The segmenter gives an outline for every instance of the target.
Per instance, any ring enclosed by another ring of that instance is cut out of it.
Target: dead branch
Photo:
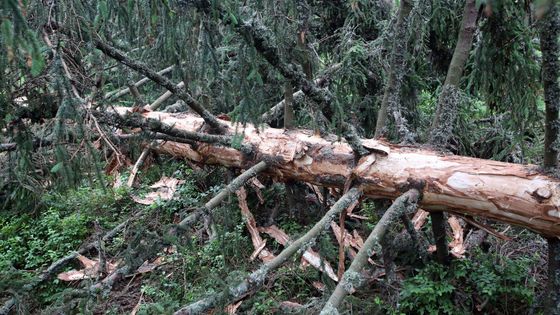
[[[32,290],[41,284],[55,276],[63,268],[79,256],[84,254],[97,247],[97,241],[93,241],[80,248],[78,251],[71,253],[64,257],[54,262],[44,271],[29,283],[24,286],[23,289],[28,292]],[[101,240],[105,242],[113,238],[133,220],[135,220],[138,216],[127,219],[118,225],[104,235]],[[7,315],[15,304],[16,302],[15,298],[10,298],[0,309],[0,315]]]
[[[227,296],[224,292],[217,293],[187,306],[175,312],[175,315],[185,315],[200,314],[216,306],[221,301],[233,302],[245,296],[249,292],[262,286],[268,274],[280,266],[290,257],[303,248],[309,246],[312,241],[326,228],[336,215],[347,208],[351,203],[359,198],[362,194],[360,190],[356,188],[352,188],[336,202],[330,210],[303,236],[292,243],[272,260],[264,264],[257,270],[253,272],[242,282],[234,286],[229,288]]]
[[[128,87],[126,88],[106,93],[103,98],[107,100],[108,101],[113,101],[129,93],[130,92],[130,88]],[[134,86],[137,88],[141,87],[141,86],[150,81],[151,81],[149,77],[145,77],[140,80],[134,83]],[[175,65],[172,65],[157,72],[158,75],[164,75],[172,71],[175,67]]]
[[[165,101],[173,95],[174,93],[170,91],[167,91],[159,97],[153,102],[149,105],[149,108],[152,110],[158,110],[161,105]],[[185,86],[184,80],[176,85],[177,88],[184,88]]]
[[[152,148],[156,143],[152,142],[144,148],[140,156],[134,165],[131,171],[130,175],[128,179],[127,184],[128,187],[132,187],[134,183],[137,174],[140,168],[143,164],[148,155]]]
[[[211,213],[213,209],[219,205],[227,196],[234,193],[251,178],[255,176],[265,170],[268,166],[266,162],[262,161],[255,165],[244,172],[236,178],[228,185],[217,194],[202,207],[196,210],[191,214],[181,221],[177,226],[180,229],[185,229],[193,224],[198,221],[200,217],[206,213]]]
[[[417,189],[412,189],[407,192],[395,200],[391,207],[386,211],[369,236],[339,283],[332,294],[321,312],[322,315],[338,314],[338,307],[346,295],[358,288],[363,284],[365,279],[361,274],[361,270],[366,264],[373,251],[379,253],[381,249],[380,241],[382,240],[390,225],[400,217],[413,212],[417,209],[417,204],[421,196]]]
[[[212,114],[192,97],[184,88],[179,88],[167,78],[150,69],[146,64],[133,60],[120,51],[99,39],[94,39],[95,46],[105,54],[119,62],[144,75],[159,85],[167,89],[174,94],[180,99],[182,100],[199,115],[201,116],[208,125],[220,132],[224,132],[224,127],[213,114]]]

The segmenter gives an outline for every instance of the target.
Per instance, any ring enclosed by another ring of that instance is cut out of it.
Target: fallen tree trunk
[[[422,148],[395,145],[382,141],[363,139],[363,146],[371,152],[357,160],[348,142],[333,135],[320,137],[307,130],[289,130],[270,128],[258,129],[248,123],[245,127],[221,120],[226,130],[224,137],[235,139],[242,138],[241,147],[252,148],[252,152],[240,151],[232,147],[217,143],[198,143],[194,145],[161,140],[155,150],[207,164],[218,164],[230,167],[247,168],[259,161],[266,161],[270,168],[264,172],[281,180],[293,179],[324,186],[343,187],[351,181],[361,185],[365,195],[375,198],[396,198],[416,182],[423,181],[425,185],[421,207],[427,210],[445,210],[451,212],[485,217],[529,228],[546,236],[560,236],[560,180],[542,173],[536,166],[515,164],[458,156],[446,155]],[[146,119],[158,120],[173,129],[192,133],[201,130],[204,123],[203,119],[191,114],[175,114],[159,112],[146,112],[141,114]],[[128,116],[129,108],[116,108],[121,117]]]

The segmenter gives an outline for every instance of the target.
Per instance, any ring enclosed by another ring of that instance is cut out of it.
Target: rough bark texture
[[[449,257],[449,253],[447,241],[446,224],[445,213],[441,211],[430,213],[431,220],[432,225],[431,225],[433,233],[437,251],[436,250],[437,261],[441,264],[447,264],[450,262]]]
[[[290,129],[294,127],[294,122],[295,118],[293,106],[293,89],[291,85],[288,81],[285,85],[284,111],[284,128],[286,129]]]
[[[180,229],[185,229],[190,226],[199,221],[200,217],[204,215],[209,215],[213,209],[217,207],[227,196],[234,193],[241,187],[251,178],[255,176],[265,170],[268,166],[266,162],[262,161],[247,170],[237,177],[229,184],[211,199],[202,207],[198,209],[192,213],[176,225]]]
[[[371,139],[361,139],[370,154],[357,159],[348,143],[333,135],[318,137],[312,131],[296,129],[290,130],[266,128],[257,129],[248,123],[245,128],[222,121],[226,128],[226,135],[243,134],[242,145],[253,148],[253,153],[248,155],[234,148],[223,145],[200,143],[194,147],[188,144],[162,141],[156,150],[202,163],[244,168],[254,165],[256,161],[266,161],[271,167],[265,172],[280,180],[294,179],[323,186],[342,187],[350,180],[362,184],[365,194],[375,198],[396,198],[410,185],[410,181],[421,180],[426,182],[421,206],[428,210],[441,210],[489,218],[526,227],[549,236],[560,235],[560,180],[542,173],[537,166],[514,164],[459,156],[445,155],[426,149],[395,145]],[[180,130],[191,131],[199,130],[205,122],[192,114],[176,114],[157,112],[146,112],[141,116],[160,120],[164,124]],[[130,108],[116,108],[124,116]]]
[[[418,201],[420,197],[420,193],[417,189],[413,188],[395,200],[391,207],[386,211],[366,240],[350,266],[337,286],[322,310],[320,315],[331,315],[338,314],[338,307],[346,295],[353,292],[363,284],[365,280],[361,273],[362,268],[366,265],[370,256],[375,252],[380,253],[381,249],[381,242],[385,235],[390,225],[403,215],[408,214],[416,210]]]
[[[544,95],[546,108],[544,156],[544,166],[547,168],[553,168],[558,167],[558,157],[559,145],[558,140],[560,125],[559,119],[560,101],[560,33],[560,6],[555,0],[549,2],[548,10],[544,15],[540,27],[540,37],[541,49],[543,57],[542,68],[542,78],[544,90]],[[560,240],[556,237],[548,238],[548,279],[547,288],[549,293],[545,305],[545,313],[550,314],[560,314]]]
[[[104,98],[108,101],[112,101],[129,93],[130,89],[128,87],[121,90],[110,92],[104,95]],[[157,73],[157,74],[162,75],[164,75],[174,70],[175,66],[176,65],[172,65],[158,72]],[[137,88],[141,86],[150,81],[151,81],[149,78],[145,77],[133,84]]]
[[[407,18],[411,10],[411,4],[409,0],[401,0],[397,20],[395,27],[395,32],[391,55],[389,75],[381,105],[378,113],[375,134],[375,138],[383,137],[386,131],[387,119],[390,111],[393,114],[401,140],[407,141],[407,137],[410,133],[405,121],[400,112],[400,92],[406,65],[406,54],[407,50],[406,46],[407,22]]]
[[[558,137],[560,130],[560,122],[558,121],[560,108],[560,44],[559,40],[560,32],[560,5],[556,1],[552,1],[548,12],[544,15],[541,27],[541,36],[540,41],[543,58],[542,67],[542,77],[546,110],[545,149],[544,163],[545,167],[558,167],[558,153],[560,149]]]
[[[429,143],[437,147],[445,148],[453,132],[453,126],[457,116],[457,114],[461,99],[461,92],[455,85],[447,84],[443,86],[443,87],[438,99],[436,114],[430,131]]]
[[[467,0],[465,4],[461,26],[457,42],[442,91],[438,99],[438,103],[435,116],[431,127],[430,136],[430,143],[437,146],[445,146],[451,136],[460,100],[460,92],[458,88],[472,45],[474,33],[476,29],[477,15],[476,0]]]

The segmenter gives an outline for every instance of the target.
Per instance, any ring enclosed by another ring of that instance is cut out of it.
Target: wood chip
[[[148,193],[145,197],[141,198],[136,196],[132,196],[132,199],[139,204],[150,205],[154,203],[159,199],[164,200],[169,200],[173,198],[174,194],[180,184],[184,183],[184,180],[180,180],[175,178],[167,177],[163,176],[159,181],[150,186],[151,189],[155,189],[156,191]]]
[[[448,244],[451,249],[450,253],[454,256],[458,258],[464,258],[465,248],[463,238],[464,231],[457,217],[452,215],[448,217],[448,222],[452,230],[453,235],[453,240]]]
[[[247,200],[247,194],[245,188],[241,187],[236,193],[238,197],[239,206],[241,210],[241,213],[246,223],[247,228],[251,237],[252,243],[255,250],[250,258],[251,261],[258,257],[262,262],[267,262],[273,259],[274,255],[269,251],[265,249],[266,243],[262,238],[256,225],[256,221],[254,217],[250,211],[248,207]]]

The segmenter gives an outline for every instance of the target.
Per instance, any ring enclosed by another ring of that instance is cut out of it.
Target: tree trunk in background
[[[402,82],[402,77],[406,63],[406,50],[407,18],[411,10],[411,5],[410,0],[401,0],[397,20],[395,27],[395,33],[392,48],[390,62],[389,77],[377,118],[376,128],[374,137],[378,138],[383,136],[385,132],[390,103],[392,101],[398,103],[400,102],[399,95]]]
[[[560,85],[559,81],[560,75],[560,45],[559,41],[560,31],[560,20],[559,5],[552,0],[553,4],[552,3],[549,10],[543,17],[541,28],[541,39],[540,37],[542,56],[542,78],[544,90],[544,95],[546,107],[545,149],[544,162],[544,167],[558,167],[558,155],[560,148],[560,144],[558,138],[560,126],[558,122],[560,106]]]
[[[558,139],[559,133],[560,85],[560,44],[559,40],[560,34],[560,9],[556,1],[550,0],[547,12],[543,15],[540,27],[540,42],[543,59],[542,64],[542,77],[546,110],[544,155],[544,167],[550,169],[558,167],[558,154],[559,146]],[[560,241],[557,237],[547,238],[548,244],[548,279],[547,288],[548,294],[545,304],[545,314],[560,314]]]
[[[290,129],[294,127],[294,119],[293,98],[293,89],[291,84],[288,80],[285,84],[284,93],[284,128],[286,129]]]
[[[305,39],[309,28],[309,16],[310,14],[308,5],[306,0],[298,0],[296,6],[297,4],[298,18],[298,23],[297,46],[300,51],[301,55],[301,63],[304,72],[308,80],[313,80],[313,67],[310,56],[310,52],[308,51]]]
[[[461,26],[456,46],[454,52],[441,93],[438,99],[437,110],[431,127],[429,142],[434,145],[444,147],[447,143],[452,133],[454,121],[457,115],[458,107],[460,100],[460,95],[459,86],[465,65],[469,56],[471,50],[474,33],[476,29],[477,13],[476,4],[476,0],[467,0],[465,4]]]
[[[434,238],[436,246],[436,252],[437,262],[443,265],[448,265],[450,262],[449,252],[447,240],[446,222],[447,222],[445,214],[443,211],[438,211],[436,212],[431,212],[430,214],[432,231]]]
[[[200,140],[188,140],[194,145],[169,141],[160,141],[155,150],[206,164],[218,164],[228,167],[247,168],[259,161],[270,161],[270,168],[265,172],[280,181],[291,179],[326,186],[343,188],[349,179],[361,185],[366,195],[375,198],[396,198],[415,182],[422,181],[426,182],[421,205],[425,210],[446,211],[484,217],[529,228],[548,236],[560,236],[560,180],[542,173],[533,165],[523,165],[457,156],[447,156],[426,149],[395,145],[370,139],[361,139],[370,154],[357,159],[349,144],[335,135],[315,136],[311,130],[294,129],[256,128],[249,123],[243,128],[226,121],[219,121],[226,126],[225,136],[206,135],[202,138],[196,133],[204,124],[204,120],[192,114],[175,114],[159,112],[145,112],[140,115],[126,116],[125,123],[129,126],[139,127],[137,120],[144,116],[142,127],[152,130],[159,123],[185,132],[185,137],[196,136]],[[243,137],[239,150],[227,145],[228,141],[241,133]],[[116,119],[116,113],[109,117],[110,113],[97,113],[106,124],[111,119]],[[130,112],[130,108],[116,108],[122,117]],[[197,142],[207,140],[214,143]],[[161,127],[157,132],[163,132]]]
[[[475,0],[466,0],[462,20],[457,42],[442,90],[438,99],[436,113],[431,127],[429,142],[433,145],[440,147],[445,147],[452,133],[454,122],[456,118],[461,94],[459,88],[460,81],[472,46],[473,36],[476,29],[477,12],[476,7]],[[437,251],[437,259],[440,264],[447,264],[449,261],[449,254],[446,237],[447,237],[444,216],[444,212],[433,212],[430,214],[432,221],[432,229],[436,243]]]

